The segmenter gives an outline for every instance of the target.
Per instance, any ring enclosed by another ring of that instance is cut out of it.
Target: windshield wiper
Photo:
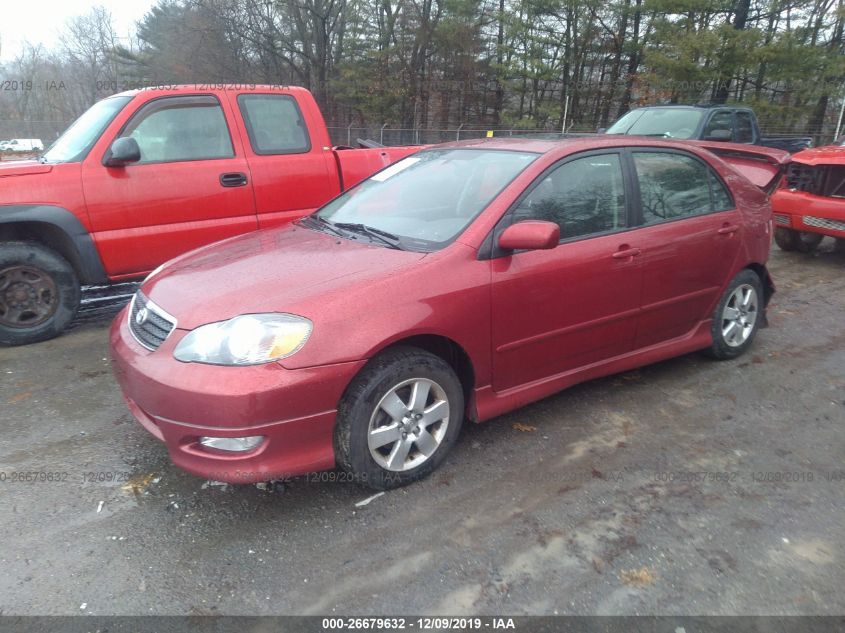
[[[337,222],[332,224],[335,226],[345,230],[369,236],[378,240],[389,247],[397,249],[401,249],[400,244],[400,238],[392,233],[360,223]]]
[[[303,223],[307,222],[318,229],[326,229],[335,235],[341,237],[347,237],[341,230],[337,229],[333,223],[319,216],[310,215],[300,218],[299,223]]]

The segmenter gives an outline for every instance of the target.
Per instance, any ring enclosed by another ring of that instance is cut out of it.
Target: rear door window
[[[705,164],[691,157],[676,153],[662,152],[640,152],[634,151],[633,157],[640,194],[640,203],[643,224],[648,225],[730,209],[733,205],[729,194],[722,183]]]
[[[255,153],[261,155],[305,153],[311,150],[311,144],[306,125],[295,99],[287,95],[251,94],[238,95],[238,104],[245,123],[251,146]]]

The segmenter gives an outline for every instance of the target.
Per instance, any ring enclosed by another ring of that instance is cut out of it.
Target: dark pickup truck
[[[780,149],[793,153],[811,147],[813,141],[811,137],[777,136],[763,137],[760,132],[755,113],[749,108],[728,106],[674,105],[644,107],[631,110],[605,131],[606,134],[619,134],[692,140],[720,141],[765,146]]]

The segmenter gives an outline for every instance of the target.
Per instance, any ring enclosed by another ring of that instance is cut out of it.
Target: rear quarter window
[[[250,94],[238,96],[238,104],[246,126],[251,146],[256,154],[264,155],[306,153],[312,148],[306,125],[295,99],[289,95]]]

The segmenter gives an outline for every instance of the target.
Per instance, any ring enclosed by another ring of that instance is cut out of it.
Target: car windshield
[[[344,232],[353,231],[355,237],[364,234],[377,241],[386,243],[392,239],[392,246],[410,250],[433,251],[444,247],[460,234],[485,207],[523,170],[539,155],[533,153],[497,150],[456,148],[425,150],[402,160],[376,174],[328,204],[312,216],[329,230]]]
[[[74,162],[84,158],[104,130],[127,103],[131,100],[132,96],[115,96],[100,101],[95,104],[79,117],[46,151],[41,158],[43,162]]]
[[[645,136],[662,136],[680,139],[689,139],[693,137],[704,114],[701,110],[682,108],[657,108],[651,109],[634,110],[628,113],[607,130],[606,134],[621,134]]]

